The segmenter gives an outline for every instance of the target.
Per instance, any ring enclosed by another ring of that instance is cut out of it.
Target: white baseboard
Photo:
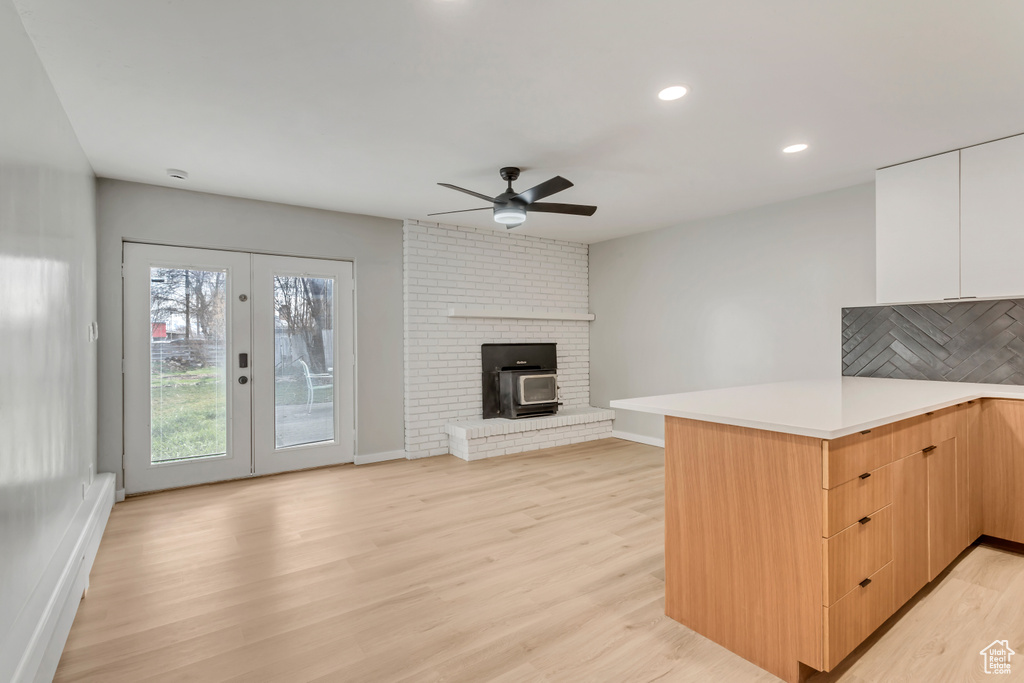
[[[116,489],[115,494],[115,502],[124,502],[125,498],[125,488]]]
[[[49,683],[53,678],[83,593],[88,586],[89,574],[115,498],[115,476],[109,473],[101,473],[96,476],[57,550],[40,577],[35,589],[16,619],[5,642],[0,643],[0,679],[14,683]]]
[[[406,459],[408,454],[403,450],[394,450],[396,451],[381,452],[377,453],[354,456],[354,463],[357,465],[381,462],[393,460]]]
[[[612,430],[612,437],[644,444],[664,448],[666,443],[663,439],[627,432]]]

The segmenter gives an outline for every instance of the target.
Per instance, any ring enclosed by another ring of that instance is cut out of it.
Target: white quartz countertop
[[[825,439],[832,439],[979,398],[999,398],[1024,399],[1024,386],[852,377],[844,377],[830,380],[805,380],[616,400],[611,401],[611,408],[658,414]]]

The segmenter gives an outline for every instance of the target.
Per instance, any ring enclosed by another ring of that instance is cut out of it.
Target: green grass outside
[[[151,457],[153,462],[157,462],[204,455],[222,454],[226,452],[226,432],[225,377],[223,368],[209,367],[181,372],[154,373],[151,377],[152,444]]]
[[[179,372],[154,373],[151,377],[152,443],[151,457],[153,462],[158,462],[207,455],[223,454],[226,450],[226,433],[225,378],[223,368],[209,367]],[[275,392],[275,406],[306,405],[307,390],[304,378],[299,375],[277,377]],[[329,402],[334,398],[327,392],[316,392],[315,403]]]

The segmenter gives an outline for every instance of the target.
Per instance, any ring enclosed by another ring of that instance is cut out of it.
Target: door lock
[[[240,384],[244,385],[248,383],[248,377],[246,376],[240,376],[238,379],[239,384]]]

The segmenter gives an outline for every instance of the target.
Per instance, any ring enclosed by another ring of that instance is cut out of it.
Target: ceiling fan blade
[[[467,212],[477,211],[482,210],[492,210],[494,207],[482,207],[480,208],[441,212],[426,214],[429,216],[433,216],[449,214]]]
[[[569,188],[574,184],[561,176],[556,176],[536,186],[518,194],[514,199],[522,201],[527,204],[531,204],[539,200]]]
[[[542,202],[528,205],[528,212],[541,212],[567,214],[586,216],[593,216],[597,209],[597,206],[557,203],[550,203]]]
[[[444,183],[437,183],[441,186],[468,194],[483,200],[490,202],[495,202],[495,198],[467,189],[450,184]]]

